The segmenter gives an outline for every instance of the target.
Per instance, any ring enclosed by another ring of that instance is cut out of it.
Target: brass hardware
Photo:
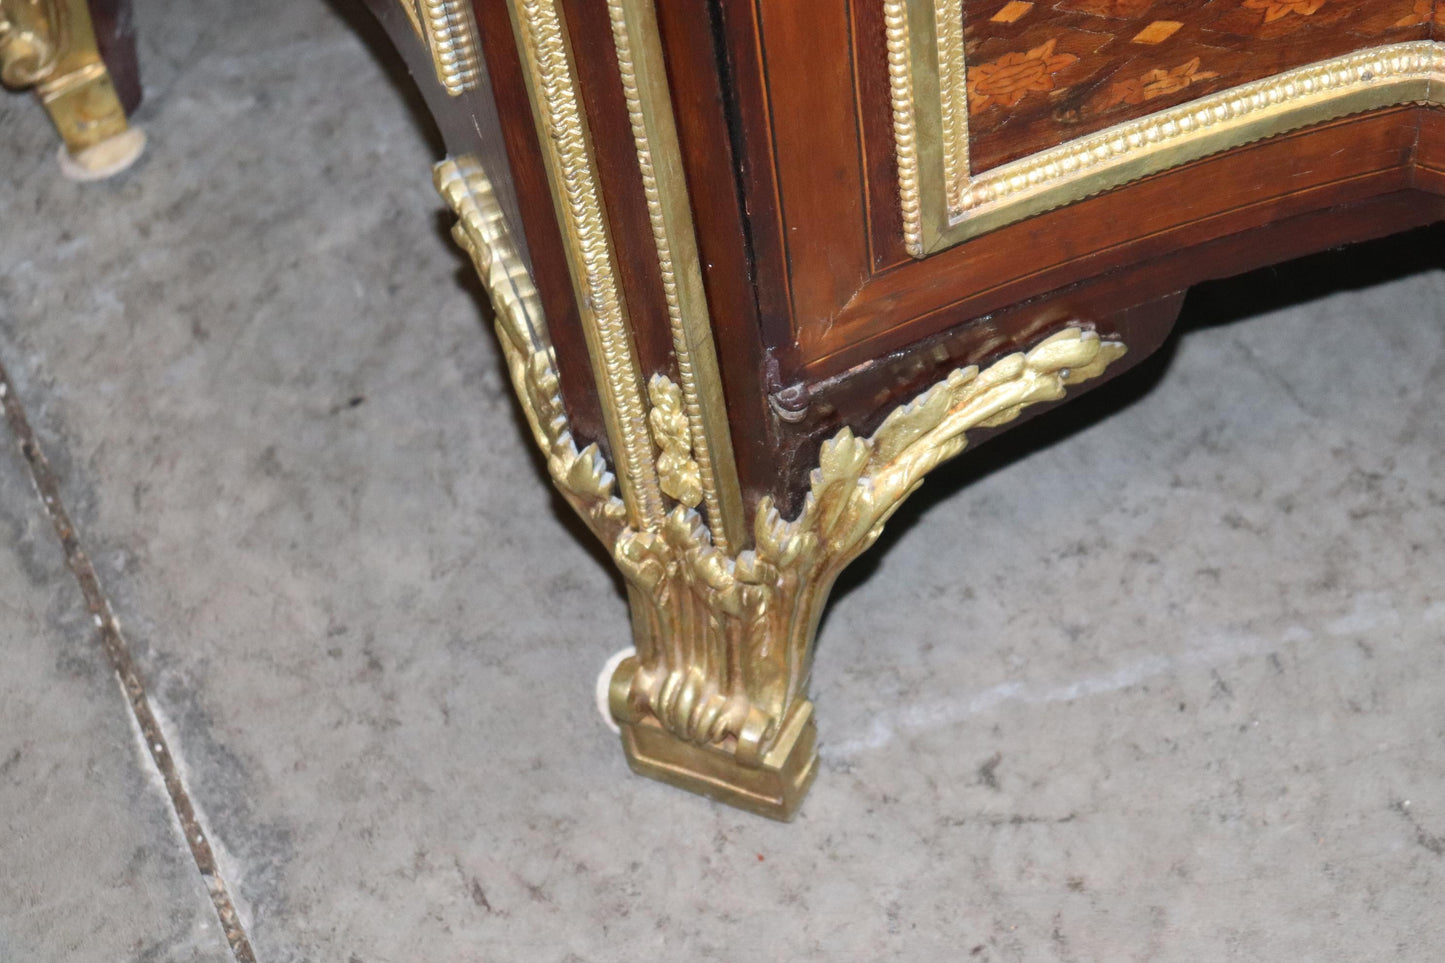
[[[53,70],[59,59],[58,41],[60,33],[59,13],[51,3],[40,0],[0,0],[0,80],[8,87],[18,88],[31,86],[41,81]]]
[[[617,276],[616,260],[597,185],[587,127],[576,86],[569,38],[554,0],[511,0],[509,5],[562,233],[612,451],[618,459],[621,496],[638,530],[660,532],[665,520],[667,495],[652,458],[654,442],[648,430],[648,401]],[[742,504],[692,222],[652,5],[634,0],[610,0],[609,7],[614,42],[667,305],[676,359],[676,379],[689,431],[707,523],[717,543],[728,548],[744,535]]]
[[[885,522],[931,469],[965,449],[967,430],[1006,424],[1032,404],[1061,399],[1067,387],[1099,376],[1126,348],[1075,326],[1061,331],[1026,353],[1012,354],[983,369],[963,367],[895,412],[866,440],[845,429],[823,444],[804,507],[796,519],[785,521],[766,498],[756,516],[754,548],[730,555],[717,549],[700,515],[683,503],[674,504],[658,532],[636,528],[614,490],[615,479],[595,445],[577,450],[558,394],[555,364],[535,288],[509,238],[491,186],[474,157],[446,160],[436,168],[436,186],[460,219],[453,235],[470,254],[495,305],[497,330],[520,401],[555,485],[612,554],[628,583],[638,652],[620,665],[610,686],[610,701],[631,765],[640,772],[758,813],[786,820],[794,813],[816,770],[816,733],[807,692],[814,634],[832,584],[841,570],[876,540]],[[678,391],[655,379],[652,394],[664,418],[678,422]]]
[[[922,257],[925,253],[919,173],[918,131],[915,91],[923,85],[923,79],[914,77],[914,70],[927,68],[933,61],[912,56],[911,49],[907,0],[884,0],[884,16],[894,138],[905,248],[913,257]]]
[[[970,113],[966,95],[966,74],[963,0],[935,0],[935,18],[934,45],[937,55],[937,84],[939,90],[947,92],[941,99],[939,119],[945,182],[948,186],[950,210],[957,209],[960,205],[957,195],[960,186],[967,183],[970,175],[969,135],[968,120]]]
[[[1371,48],[1248,83],[1082,137],[977,174],[970,170],[967,120],[969,108],[961,28],[961,0],[883,0],[905,246],[917,258],[1003,226],[1222,151],[1357,112],[1419,102],[1445,105],[1445,43],[1416,41]]]
[[[555,0],[508,0],[510,10],[552,193],[608,434],[609,445],[618,462],[620,491],[632,525],[648,531],[660,531],[665,514],[664,498],[652,459],[653,443],[648,429],[643,377],[637,365],[614,256],[592,160],[588,132],[577,89],[569,41]]]
[[[89,173],[108,173],[134,159],[144,142],[138,132],[128,135],[122,144],[111,140],[128,133],[127,120],[110,77],[99,54],[86,0],[0,0],[0,79],[9,87],[33,87],[83,176]],[[99,150],[97,146],[110,141],[117,149]]]
[[[434,183],[459,220],[452,233],[460,246],[469,254],[495,310],[495,328],[513,384],[537,446],[541,449],[554,484],[591,530],[606,542],[627,523],[627,509],[613,491],[615,479],[594,443],[579,450],[571,434],[559,391],[555,359],[534,283],[511,238],[493,188],[476,158],[466,156],[439,162],[434,171]]]

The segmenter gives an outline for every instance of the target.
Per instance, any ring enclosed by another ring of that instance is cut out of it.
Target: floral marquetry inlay
[[[1387,44],[1430,39],[1432,25],[1441,22],[1441,5],[1431,0],[1042,0],[1026,3],[1015,0],[944,0],[936,4],[940,17],[961,17],[967,66],[968,136],[971,170],[978,173],[1164,108],[1345,54]]]
[[[1411,13],[1397,22],[1396,26],[1408,26],[1416,24],[1428,24],[1445,25],[1445,5],[1441,5],[1437,0],[1417,0]]]
[[[1195,83],[1216,78],[1217,72],[1201,70],[1201,59],[1197,57],[1172,69],[1153,69],[1139,77],[1116,82],[1110,86],[1105,106],[1110,107],[1120,103],[1135,105],[1180,91]]]
[[[1040,46],[1023,53],[1009,53],[995,61],[977,66],[968,72],[968,82],[970,113],[979,113],[996,104],[1003,107],[1014,107],[1029,92],[1047,92],[1055,89],[1054,75],[1079,60],[1075,55],[1054,53],[1055,41],[1049,40]]]
[[[1309,16],[1317,12],[1327,0],[1244,0],[1243,6],[1249,9],[1264,11],[1265,22],[1269,23],[1290,15]]]

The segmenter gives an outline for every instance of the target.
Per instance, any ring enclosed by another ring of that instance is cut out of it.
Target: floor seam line
[[[256,957],[216,861],[215,856],[153,709],[129,648],[98,577],[61,500],[58,481],[33,432],[6,369],[0,361],[0,405],[26,463],[33,484],[62,547],[68,569],[77,582],[93,620],[101,646],[124,691],[129,711],[144,737],[150,758],[163,780],[174,817],[178,820],[187,846],[202,877],[236,963],[256,963]]]

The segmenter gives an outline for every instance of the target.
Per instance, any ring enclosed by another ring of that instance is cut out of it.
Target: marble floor
[[[137,167],[98,185],[61,178],[47,121],[25,95],[0,98],[0,357],[8,422],[0,449],[0,961],[119,961],[714,960],[1243,961],[1438,960],[1445,941],[1445,294],[1445,233],[1424,231],[1196,290],[1172,345],[1134,373],[938,471],[840,587],[822,631],[815,682],[823,771],[796,822],[776,825],[632,776],[592,704],[596,671],[629,634],[619,583],[546,486],[513,401],[480,297],[429,182],[436,140],[362,14],[338,0],[136,0],[147,100],[138,117],[151,142]]]

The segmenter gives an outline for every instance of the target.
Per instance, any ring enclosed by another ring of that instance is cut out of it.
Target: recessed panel
[[[1365,110],[1439,99],[1445,55],[1431,38],[1438,14],[1434,0],[881,0],[887,20],[890,76],[906,247],[919,257],[1018,220],[1245,143]]]

